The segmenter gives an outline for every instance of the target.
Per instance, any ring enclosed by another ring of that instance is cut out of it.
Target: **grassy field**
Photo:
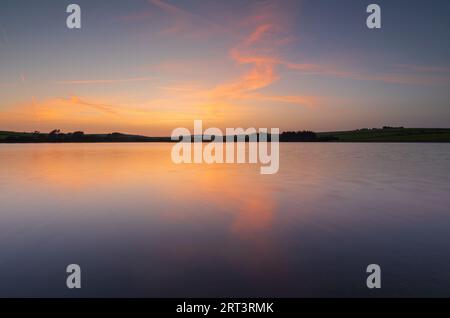
[[[318,137],[335,137],[339,139],[336,141],[347,142],[450,142],[450,129],[426,128],[386,128],[384,129],[364,129],[351,131],[327,132],[318,133]]]
[[[0,141],[5,139],[9,137],[10,136],[28,136],[32,134],[30,133],[15,132],[5,131],[0,131]]]

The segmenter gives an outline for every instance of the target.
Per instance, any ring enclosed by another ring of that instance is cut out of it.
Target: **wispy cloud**
[[[173,92],[177,92],[194,93],[199,92],[200,88],[192,86],[178,85],[174,85],[170,86],[158,86],[155,88],[162,90],[170,91]]]
[[[241,70],[241,75],[232,79],[224,80],[220,83],[212,87],[191,86],[187,88],[183,87],[164,86],[161,90],[169,90],[173,94],[169,98],[174,100],[179,99],[192,106],[199,105],[230,105],[240,101],[251,103],[264,101],[286,103],[307,106],[317,105],[315,97],[292,94],[287,96],[263,94],[261,90],[269,87],[274,83],[282,79],[282,75],[277,70],[281,63],[277,55],[277,49],[281,46],[286,45],[289,41],[279,41],[290,37],[279,14],[275,13],[278,8],[269,2],[262,6],[257,6],[254,13],[238,21],[236,26],[229,26],[233,33],[231,37],[235,43],[225,54],[230,58],[229,62],[236,64]],[[169,61],[155,66],[159,71],[174,72],[180,73],[188,69],[198,69],[202,67],[194,67],[187,61]],[[174,15],[192,17],[191,13],[158,0],[152,1],[152,3]],[[190,32],[191,30],[183,28],[183,32]]]
[[[180,8],[167,2],[159,0],[148,0],[148,2],[157,7],[173,15],[193,17],[194,15],[190,12],[186,10]]]
[[[308,63],[296,63],[281,59],[276,57],[264,55],[241,54],[238,50],[234,49],[230,51],[236,62],[243,64],[262,64],[279,65],[291,70],[297,71],[304,75],[312,75],[323,76],[363,81],[377,81],[394,84],[427,85],[434,85],[448,82],[450,78],[443,76],[437,73],[450,72],[450,69],[443,67],[428,67],[410,66],[401,68],[409,70],[409,72],[400,71],[389,73],[365,73],[349,70],[345,70],[331,65]],[[424,73],[431,73],[429,74],[422,74]]]
[[[278,63],[290,69],[298,71],[305,75],[318,75],[362,81],[376,81],[394,84],[425,85],[436,85],[448,82],[450,78],[431,74],[422,74],[426,68],[420,69],[409,68],[414,73],[408,72],[406,73],[401,71],[388,73],[365,73],[354,71],[343,70],[332,66],[313,64],[300,64],[280,60],[273,63]],[[427,72],[436,72],[436,70],[431,68],[427,68]],[[441,68],[439,72],[444,71]]]
[[[191,12],[178,6],[173,5],[167,1],[157,0],[148,0],[149,3],[166,13],[169,17],[168,20],[168,25],[159,32],[164,35],[175,34],[182,34],[186,36],[198,38],[202,37],[202,38],[219,32],[228,31],[223,26],[203,16]]]
[[[117,111],[113,109],[118,106],[115,106],[102,103],[87,101],[77,96],[72,96],[71,98],[67,99],[62,99],[72,104],[73,105],[81,105],[91,107],[99,111],[109,114],[117,114]]]
[[[122,83],[139,82],[151,81],[155,79],[151,77],[137,77],[137,78],[115,79],[110,79],[88,80],[69,80],[57,81],[54,83],[59,84],[67,84],[78,85],[99,84],[118,84]]]
[[[279,38],[283,38],[289,35],[276,13],[276,8],[270,3],[262,7],[258,8],[255,14],[245,19],[242,24],[248,27],[249,31],[240,42],[230,49],[229,54],[233,61],[238,64],[247,65],[251,65],[250,69],[246,70],[241,76],[231,81],[218,85],[209,92],[212,99],[265,101],[289,103],[306,106],[316,105],[314,97],[308,96],[297,95],[281,96],[264,94],[259,91],[270,86],[275,82],[283,80],[281,73],[276,69],[280,64],[280,60],[277,56],[277,50],[279,46],[284,44],[279,42]]]
[[[402,69],[418,72],[431,73],[445,73],[449,72],[450,74],[450,66],[431,66],[415,65],[401,64],[396,66]]]
[[[273,25],[269,24],[263,24],[259,26],[249,35],[249,36],[245,42],[248,45],[250,45],[261,40],[264,35],[265,34],[269,32],[273,27]]]

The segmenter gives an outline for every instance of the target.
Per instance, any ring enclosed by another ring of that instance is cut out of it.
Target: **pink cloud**
[[[261,24],[263,25],[259,25],[249,36],[245,42],[248,45],[250,45],[261,40],[265,34],[269,32],[273,27],[273,25],[269,24]]]

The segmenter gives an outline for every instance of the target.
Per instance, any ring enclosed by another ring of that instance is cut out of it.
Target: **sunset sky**
[[[91,133],[118,131],[156,136],[169,135],[175,127],[192,128],[194,119],[203,119],[205,127],[275,127],[285,130],[307,129],[321,131],[400,125],[410,127],[450,127],[450,0],[410,1],[320,0],[300,1],[122,0],[52,0],[27,1],[21,0],[2,0],[0,4],[0,130],[47,132],[56,128],[66,131],[82,130]],[[382,30],[369,30],[366,26],[366,5],[376,2],[382,7]],[[66,27],[66,6],[71,3],[80,4],[82,11],[82,30],[71,30]]]

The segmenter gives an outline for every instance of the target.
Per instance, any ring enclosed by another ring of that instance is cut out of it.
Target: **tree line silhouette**
[[[108,134],[86,134],[82,131],[78,131],[66,133],[61,132],[58,128],[48,133],[41,133],[38,131],[31,133],[20,133],[2,132],[6,135],[0,141],[6,143],[35,143],[78,142],[173,142],[170,137],[150,137],[138,135],[133,135],[118,133],[117,132]],[[314,131],[290,131],[286,132],[282,132],[279,136],[279,142],[306,142],[329,141],[337,140],[338,138],[331,136],[318,136]],[[247,135],[243,136],[233,136],[234,141],[244,140],[247,142],[255,139]],[[266,141],[271,141],[272,137],[269,133],[267,136]],[[261,140],[260,134],[255,135],[257,141]],[[227,136],[223,136],[223,141],[227,141]],[[191,136],[191,142],[195,139]]]

